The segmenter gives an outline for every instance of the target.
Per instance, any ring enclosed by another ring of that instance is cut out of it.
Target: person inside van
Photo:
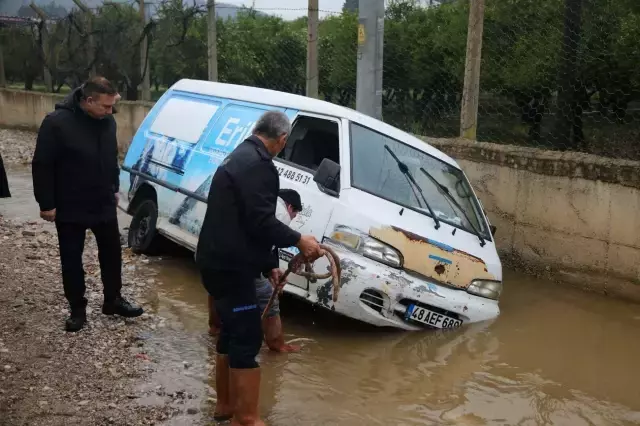
[[[285,146],[292,125],[287,115],[279,111],[267,111],[257,121],[250,136],[237,146],[218,166],[213,176],[207,202],[207,206],[196,249],[196,262],[200,270],[203,286],[214,299],[216,311],[220,317],[221,329],[216,344],[216,386],[217,400],[214,417],[232,418],[232,424],[264,426],[258,408],[261,373],[256,358],[262,344],[262,326],[257,294],[254,280],[271,267],[269,274],[271,281],[279,282],[282,271],[273,267],[272,249],[296,246],[308,261],[313,261],[325,254],[314,235],[302,235],[277,219],[275,215],[279,190],[279,174],[272,160]]]
[[[284,337],[280,315],[279,304],[277,297],[269,310],[262,324],[263,329],[264,339],[268,347],[272,351],[281,353],[290,352],[296,352],[300,350],[299,346],[284,343]],[[276,216],[279,220],[287,225],[293,220],[302,209],[301,197],[297,191],[290,189],[282,189],[279,193]],[[255,280],[259,308],[260,312],[264,311],[273,292],[279,283],[272,281],[266,277],[261,276]],[[215,310],[215,306],[213,296],[208,296],[209,320],[209,333],[213,336],[219,335],[220,323],[219,318]],[[272,255],[274,259],[274,268],[277,268],[279,263],[278,253],[278,249],[274,247]]]

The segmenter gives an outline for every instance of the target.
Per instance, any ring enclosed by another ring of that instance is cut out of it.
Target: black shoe
[[[86,313],[84,309],[80,310],[72,311],[70,317],[66,320],[65,324],[65,328],[67,332],[76,332],[80,331],[83,327],[86,321]]]
[[[141,316],[144,312],[142,308],[130,303],[121,297],[117,297],[117,298],[110,302],[104,302],[102,309],[102,313],[106,315],[118,315],[124,317],[131,318]]]

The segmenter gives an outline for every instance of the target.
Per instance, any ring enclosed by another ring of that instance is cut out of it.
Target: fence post
[[[356,110],[378,119],[382,119],[382,91],[383,57],[384,23],[384,0],[359,0],[358,48],[357,59]]]
[[[308,0],[308,34],[307,55],[306,78],[306,96],[316,98],[318,98],[319,82],[318,57],[318,31],[319,21],[318,0]]]
[[[39,30],[42,43],[42,50],[44,66],[43,73],[44,81],[47,92],[53,92],[52,78],[49,66],[51,59],[51,53],[49,48],[48,33],[46,25],[47,16],[43,10],[34,3],[31,3],[30,6],[33,11],[38,15],[40,19],[42,24]]]
[[[215,0],[208,0],[207,4],[208,14],[207,22],[208,36],[208,79],[211,81],[218,81],[217,47],[217,21],[215,7]]]
[[[88,57],[90,68],[89,72],[91,77],[93,77],[97,74],[95,64],[95,44],[93,34],[93,14],[89,8],[80,0],[72,0],[78,7],[86,16],[87,22],[87,29],[88,37],[87,35],[88,47]]]
[[[141,97],[142,101],[148,101],[151,99],[150,92],[150,65],[148,55],[148,36],[145,34],[142,40],[140,53],[141,57],[141,74],[142,78]],[[144,30],[150,19],[146,10],[145,4],[145,0],[139,0],[140,16]]]
[[[477,122],[479,95],[482,42],[483,36],[483,31],[485,0],[471,0],[470,5],[468,27],[464,83],[462,98],[460,132],[460,136],[467,139],[476,140],[477,136]]]

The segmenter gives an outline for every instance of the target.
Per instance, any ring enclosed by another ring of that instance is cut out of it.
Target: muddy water
[[[286,296],[281,305],[286,339],[304,345],[300,354],[275,355],[263,350],[258,357],[263,369],[261,411],[270,426],[302,425],[640,425],[640,307],[544,282],[513,272],[506,272],[506,288],[501,300],[502,314],[495,322],[463,327],[457,331],[412,333],[383,331],[358,324]],[[183,412],[170,419],[169,425],[212,424],[206,420],[216,400],[213,384],[214,351],[212,341],[207,335],[206,296],[191,258],[187,255],[152,259],[149,267],[151,310],[166,319],[148,339],[146,345],[153,360],[153,381],[141,385],[144,404],[159,404],[166,395],[180,395],[174,404]],[[9,174],[13,199],[0,201],[0,213],[8,217],[37,218],[37,207],[32,200],[29,172],[21,170]],[[122,227],[128,225],[128,216],[120,219]],[[187,408],[197,409],[197,415],[187,413]]]
[[[637,306],[561,287],[509,271],[505,279],[507,286],[502,299],[502,315],[493,323],[472,325],[456,331],[411,333],[382,331],[357,324],[291,298],[282,300],[283,319],[287,340],[296,340],[304,346],[301,354],[274,355],[263,350],[260,355],[263,372],[261,410],[270,425],[425,425],[448,424],[473,425],[617,425],[640,424],[640,310]],[[200,386],[202,392],[214,396],[210,374],[214,352],[206,335],[206,297],[192,261],[187,257],[152,262],[159,281],[158,310],[180,324],[180,344],[170,350],[195,362],[209,362],[190,386]],[[191,339],[188,348],[182,344],[189,335]],[[198,361],[199,355],[208,359]]]

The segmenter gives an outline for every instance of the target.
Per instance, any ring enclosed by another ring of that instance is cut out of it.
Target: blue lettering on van
[[[160,180],[183,188],[207,199],[213,176],[217,168],[238,145],[250,135],[256,122],[265,111],[273,109],[283,111],[292,121],[298,111],[274,106],[244,102],[193,94],[188,95],[168,90],[156,104],[149,113],[138,130],[128,150],[124,165]],[[150,127],[167,101],[173,97],[220,105],[217,111],[211,118],[197,145],[183,142],[149,132]],[[157,186],[160,215],[167,217],[171,223],[194,235],[199,234],[206,206],[195,199]],[[126,178],[130,183],[128,195],[130,199],[145,178],[132,174]],[[305,183],[311,180],[308,176],[288,174],[285,178]]]

